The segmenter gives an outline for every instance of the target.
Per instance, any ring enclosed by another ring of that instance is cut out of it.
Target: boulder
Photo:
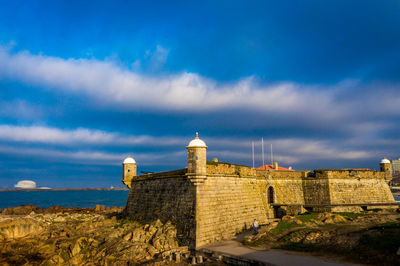
[[[311,232],[303,239],[303,243],[308,244],[313,244],[318,242],[318,240],[321,236],[321,232],[317,231],[315,232]]]
[[[30,235],[35,235],[43,231],[44,228],[40,223],[35,220],[31,218],[16,218],[18,219],[8,220],[2,221],[0,224],[0,236],[4,239],[12,239],[24,237]]]
[[[95,212],[104,212],[105,210],[105,206],[103,205],[96,205],[95,208]]]

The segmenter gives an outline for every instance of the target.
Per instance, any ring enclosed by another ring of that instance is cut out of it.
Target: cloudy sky
[[[378,168],[379,161],[385,156],[391,159],[400,158],[400,1],[136,1],[0,1],[0,188],[11,187],[20,179],[35,180],[39,186],[60,187],[90,187],[121,186],[121,161],[130,154],[138,161],[139,171],[156,171],[183,168],[186,164],[186,146],[197,130],[208,146],[208,158],[217,157],[222,161],[251,165],[251,142],[255,141],[256,165],[261,165],[261,136],[265,141],[267,151],[273,143],[274,157],[281,165],[299,170],[321,168]]]

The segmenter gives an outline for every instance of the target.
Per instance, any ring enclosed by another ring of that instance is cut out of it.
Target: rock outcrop
[[[34,214],[38,209],[29,206],[25,208],[12,209],[13,214],[31,211],[29,215],[20,216],[0,215],[0,265],[7,265],[125,265],[149,263],[163,264],[172,260],[179,261],[190,256],[187,246],[179,246],[176,236],[176,228],[169,222],[163,224],[159,219],[149,224],[143,224],[123,219],[117,219],[116,215],[92,213],[88,213],[84,210],[72,213]],[[106,209],[97,207],[97,211],[105,213]]]
[[[106,207],[103,205],[97,205],[93,208],[86,208],[70,207],[54,206],[44,209],[39,206],[36,206],[32,204],[24,205],[14,207],[10,207],[0,210],[0,214],[5,215],[25,215],[32,214],[43,214],[66,213],[103,213],[122,212],[123,207]]]
[[[260,246],[264,248],[269,248],[273,247],[292,250],[318,253],[321,255],[331,255],[333,254],[351,262],[378,265],[400,265],[400,258],[398,250],[400,245],[400,213],[386,210],[377,210],[355,213],[311,213],[295,216],[284,216],[280,222],[275,222],[260,229],[260,233],[256,235],[246,236],[244,239],[244,243],[251,246]]]

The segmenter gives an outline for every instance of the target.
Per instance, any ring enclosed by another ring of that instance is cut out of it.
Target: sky
[[[161,171],[184,168],[186,164],[186,146],[196,133],[208,144],[208,159],[216,157],[221,161],[252,166],[251,143],[255,142],[255,165],[262,166],[261,137],[265,140],[266,162],[270,161],[270,144],[273,148],[273,157],[282,166],[301,170],[326,168],[365,168],[378,169],[381,158],[397,159],[400,155],[400,1],[381,1],[189,1],[36,1],[0,0],[0,147],[0,188],[10,188],[20,180],[34,180],[38,186],[61,188],[121,186],[121,162],[129,154],[138,162],[138,171]]]

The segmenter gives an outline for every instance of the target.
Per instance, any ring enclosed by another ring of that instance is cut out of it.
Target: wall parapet
[[[183,168],[185,169],[180,169],[176,170],[168,171],[153,173],[142,175],[136,176],[133,181],[133,182],[138,181],[154,179],[167,178],[183,176],[187,173],[187,168]]]
[[[338,170],[334,170],[316,169],[318,170],[314,170],[313,176],[318,179],[372,179],[385,179],[386,176],[384,172],[380,172],[373,170],[364,170],[352,169]]]
[[[312,171],[292,171],[278,170],[280,171],[272,170],[256,170],[257,175],[258,177],[262,177],[276,179],[291,179],[300,180],[304,178],[308,177],[311,172]]]
[[[229,175],[250,176],[256,176],[256,171],[254,168],[247,166],[240,165],[221,162],[208,162],[207,165],[207,174],[210,175],[218,174]]]

